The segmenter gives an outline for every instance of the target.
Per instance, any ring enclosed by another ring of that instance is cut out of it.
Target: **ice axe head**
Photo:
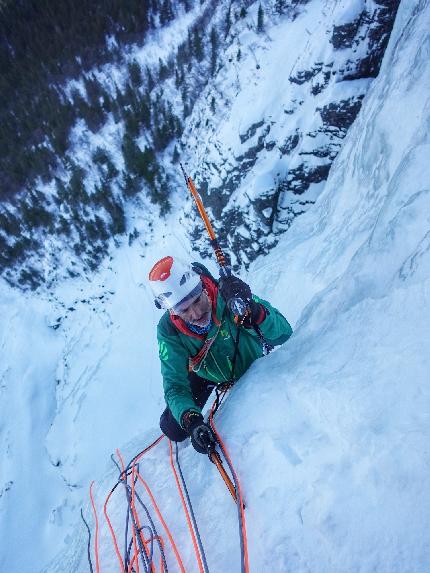
[[[246,315],[248,308],[246,302],[239,298],[234,297],[230,299],[227,303],[227,305],[231,312],[235,315],[242,317]]]

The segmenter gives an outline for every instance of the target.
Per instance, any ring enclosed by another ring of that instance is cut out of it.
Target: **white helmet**
[[[185,263],[176,257],[166,256],[160,260],[154,265],[149,273],[149,279],[151,287],[155,297],[155,303],[158,308],[167,308],[171,309],[175,312],[180,312],[182,308],[186,308],[201,294],[203,287],[199,274],[193,269],[191,265]]]

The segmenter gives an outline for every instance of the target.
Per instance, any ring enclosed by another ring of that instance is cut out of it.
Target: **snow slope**
[[[231,453],[246,496],[251,571],[424,573],[430,569],[429,531],[430,493],[426,483],[430,465],[429,334],[430,261],[429,178],[430,1],[402,2],[380,74],[374,83],[335,163],[325,189],[313,207],[299,219],[270,255],[253,263],[247,278],[256,293],[267,297],[294,324],[295,334],[285,346],[255,364],[230,393],[216,421]],[[98,513],[118,473],[108,458],[118,445],[128,459],[158,435],[157,418],[162,402],[154,335],[158,316],[143,280],[152,260],[166,252],[188,251],[180,221],[173,216],[164,234],[160,229],[146,259],[141,259],[138,244],[122,248],[91,284],[67,283],[55,302],[21,297],[2,286],[1,393],[1,448],[0,517],[1,571],[87,572],[85,531],[79,518],[79,506],[85,503],[85,515],[90,519],[87,491],[90,480],[94,478]],[[240,570],[236,509],[213,467],[187,444],[182,444],[180,455],[212,572]],[[140,470],[151,486],[180,547],[187,571],[197,571],[169,467],[166,442],[147,455]],[[118,570],[106,523],[101,519],[101,564],[103,573]],[[119,532],[124,523],[125,505],[122,493],[113,497],[109,513]]]
[[[2,284],[0,294],[2,324],[0,344],[0,409],[0,450],[3,454],[0,475],[0,535],[6,531],[10,543],[2,544],[0,552],[0,570],[37,571],[58,552],[58,542],[69,539],[74,529],[81,505],[87,501],[88,483],[106,470],[111,452],[123,442],[150,428],[156,428],[164,404],[155,331],[159,316],[145,281],[151,264],[165,248],[179,253],[186,240],[183,231],[177,224],[173,235],[166,236],[161,228],[156,231],[153,247],[148,247],[148,257],[143,261],[141,252],[146,249],[138,240],[130,247],[119,248],[116,257],[87,283],[77,280],[66,282],[47,300],[15,292]],[[17,547],[25,544],[26,551],[17,552]]]

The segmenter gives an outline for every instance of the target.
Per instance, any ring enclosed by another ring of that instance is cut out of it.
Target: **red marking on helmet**
[[[154,281],[164,281],[170,276],[170,272],[173,264],[173,257],[167,256],[160,260],[154,265],[149,274],[149,280]]]

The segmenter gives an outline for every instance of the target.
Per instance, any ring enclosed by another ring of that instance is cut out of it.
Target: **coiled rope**
[[[139,559],[145,573],[158,573],[154,560],[154,545],[156,542],[160,555],[160,564],[158,570],[162,573],[168,573],[163,539],[158,533],[148,508],[143,502],[136,490],[138,483],[142,486],[147,494],[171,546],[181,573],[186,573],[178,548],[149,486],[140,473],[139,462],[145,454],[158,445],[165,436],[161,435],[152,443],[132,458],[125,468],[120,451],[116,451],[121,467],[112,456],[113,461],[120,472],[118,480],[109,493],[104,504],[104,513],[110,532],[121,573],[139,573]],[[222,391],[218,391],[210,411],[209,422],[220,449],[229,469],[236,492],[242,573],[249,573],[249,563],[244,501],[239,480],[226,447],[214,423],[214,416],[223,401],[230,386],[225,386]],[[183,472],[179,460],[178,444],[175,442],[175,458],[177,471],[174,464],[172,444],[169,440],[170,463],[175,482],[178,490],[200,573],[209,573],[205,552]],[[107,510],[110,499],[120,484],[125,488],[127,503],[123,556],[121,556],[118,541]],[[93,481],[90,486],[90,495],[95,521],[95,532],[94,549],[96,564],[96,573],[100,573],[99,546],[99,523],[93,493]],[[149,525],[142,525],[138,515],[137,504],[144,512]],[[91,573],[93,573],[90,553],[88,549],[88,557]],[[91,540],[91,532],[88,526],[89,537],[89,547]],[[131,539],[129,540],[130,522],[131,524]],[[147,532],[146,538],[143,532]],[[127,479],[131,478],[130,484]]]

